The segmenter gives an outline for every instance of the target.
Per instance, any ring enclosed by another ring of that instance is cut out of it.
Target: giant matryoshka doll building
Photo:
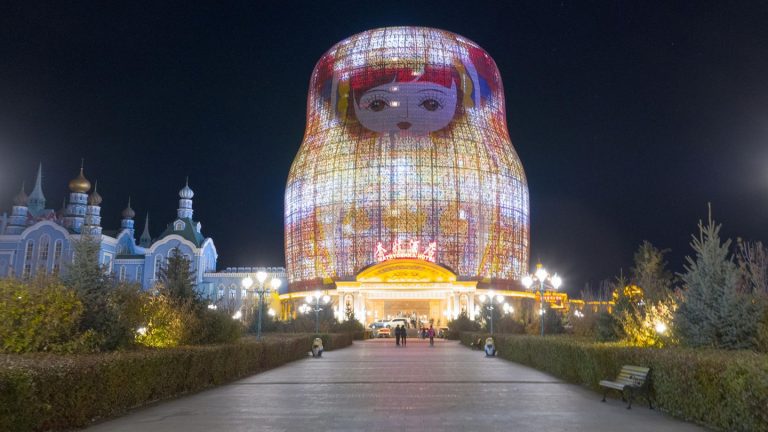
[[[366,31],[339,42],[321,57],[311,76],[307,107],[307,123],[303,142],[290,170],[285,193],[285,248],[289,292],[283,295],[283,315],[291,315],[303,297],[319,291],[330,298],[339,318],[351,309],[364,323],[403,315],[442,324],[461,313],[476,314],[478,298],[490,291],[509,299],[533,296],[523,290],[518,280],[529,270],[529,196],[524,170],[510,140],[506,126],[504,97],[500,74],[492,58],[474,42],[447,31],[418,27],[393,27]]]

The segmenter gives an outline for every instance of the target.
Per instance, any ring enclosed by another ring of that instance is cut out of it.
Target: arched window
[[[121,267],[120,265],[119,276],[119,281],[123,282],[124,280],[125,282],[126,274],[126,266],[122,265]]]
[[[62,241],[61,239],[57,239],[54,244],[53,267],[53,274],[58,275],[60,271],[61,265],[61,259],[63,247]]]
[[[220,300],[224,297],[225,286],[222,284],[220,284],[218,288],[218,295],[217,299]]]
[[[178,219],[175,223],[174,221],[174,230],[176,231],[180,231],[184,230],[185,227],[185,223],[183,221],[179,220]]]
[[[25,279],[31,277],[32,262],[33,258],[34,240],[28,240],[26,246],[25,254],[24,258],[22,278]]]
[[[234,284],[232,284],[229,289],[229,296],[230,302],[234,303],[234,302],[236,298],[237,286]]]
[[[136,282],[141,283],[142,283],[143,275],[143,265],[139,265],[136,270]]]
[[[49,255],[50,243],[50,237],[46,234],[41,237],[38,246],[38,267],[46,267]]]
[[[161,255],[157,255],[155,258],[154,263],[154,278],[159,281],[160,276],[160,272],[161,270],[163,257]]]

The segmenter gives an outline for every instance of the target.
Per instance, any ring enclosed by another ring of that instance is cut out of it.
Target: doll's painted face
[[[382,133],[400,133],[414,135],[424,135],[442,129],[450,123],[456,111],[457,90],[454,82],[450,88],[430,82],[395,82],[374,87],[364,92],[359,98],[359,102],[355,99],[354,109],[356,117],[363,127],[372,131]]]

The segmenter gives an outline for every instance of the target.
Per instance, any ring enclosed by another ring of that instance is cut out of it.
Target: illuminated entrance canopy
[[[420,241],[411,239],[404,242],[397,238],[392,244],[389,252],[383,246],[381,241],[377,243],[376,249],[374,253],[374,257],[377,262],[380,262],[392,259],[409,258],[420,259],[435,263],[436,242],[431,242],[420,251],[419,249]]]

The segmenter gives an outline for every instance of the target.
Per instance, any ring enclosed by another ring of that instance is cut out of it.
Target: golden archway
[[[391,259],[373,265],[361,271],[356,277],[356,282],[371,283],[446,283],[455,282],[457,278],[455,273],[440,265],[428,261],[417,259]]]

